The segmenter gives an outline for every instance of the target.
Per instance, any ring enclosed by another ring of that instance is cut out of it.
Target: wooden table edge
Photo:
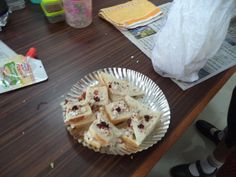
[[[158,147],[159,151],[153,151],[153,152],[133,174],[132,177],[141,177],[146,176],[153,167],[162,156],[162,155],[166,153],[170,148],[180,137],[184,132],[191,124],[195,119],[203,110],[210,101],[236,71],[236,66],[233,67],[227,70],[223,76],[215,86],[211,88],[208,95],[197,105],[196,106],[183,120],[174,130],[164,142]]]

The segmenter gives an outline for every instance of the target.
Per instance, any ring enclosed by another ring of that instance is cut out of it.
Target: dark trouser
[[[225,142],[228,147],[231,148],[231,147],[236,145],[236,86],[233,91],[229,107],[228,111],[227,124],[227,130]]]

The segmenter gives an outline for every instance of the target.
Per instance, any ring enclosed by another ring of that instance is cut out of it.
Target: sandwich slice
[[[88,129],[90,125],[92,122],[89,123],[81,125],[83,126],[73,125],[67,126],[67,130],[69,131],[70,135],[72,135],[74,139],[82,139],[84,138],[84,134]]]
[[[136,140],[136,139],[133,128],[132,128],[131,124],[132,118],[129,118],[128,120],[123,123],[119,125],[119,127],[122,126],[120,129],[122,133],[122,142],[123,142],[126,149],[130,151],[134,151],[138,149],[139,146]]]
[[[85,141],[92,146],[93,146],[96,148],[111,146],[115,145],[119,140],[119,138],[121,135],[121,133],[118,128],[115,127],[108,119],[106,113],[101,111],[96,113],[96,119],[90,126],[88,130],[85,134]],[[95,143],[97,145],[94,145],[94,141]],[[88,137],[90,138],[87,138]]]
[[[139,147],[143,142],[153,131],[157,126],[160,119],[161,113],[158,111],[154,111],[148,106],[144,104],[143,104],[137,100],[126,95],[125,100],[126,102],[129,106],[133,113],[133,115],[129,121],[128,128],[129,132],[130,132],[134,133],[128,136],[127,135],[127,131],[123,139],[128,145],[132,145],[132,147]]]
[[[94,139],[96,138],[92,135],[91,134],[89,131],[86,131],[84,134],[84,139],[85,143],[86,143],[93,148],[99,150],[101,148],[102,144],[98,141],[96,140],[98,139]]]
[[[150,112],[154,112],[153,111],[150,107],[150,106],[147,105],[142,103],[142,102],[129,96],[125,96],[124,100],[125,100],[126,103],[129,107],[131,111],[141,116],[142,116]],[[161,112],[155,111],[155,114],[159,115],[160,113]]]
[[[108,117],[111,122],[115,125],[125,121],[126,120],[127,120],[131,117],[133,113],[130,110],[127,104],[123,101],[115,101],[117,102],[113,102],[105,106],[106,113],[108,114]]]
[[[90,105],[94,105],[103,106],[107,104],[108,104],[109,100],[108,93],[106,86],[97,86],[95,87],[88,87],[86,91],[86,99],[85,99]]]
[[[153,131],[156,128],[159,121],[158,117],[154,116],[154,114],[148,114],[141,117],[139,117],[135,116],[130,119],[129,120],[129,124],[126,128],[122,128],[122,139],[125,146],[128,150],[137,150],[143,142]]]
[[[92,113],[92,111],[89,105],[87,104],[82,104],[79,102],[68,102],[65,106],[65,121],[64,119],[65,124],[80,127],[82,126],[93,122],[95,118],[94,117]]]
[[[137,96],[143,96],[144,94],[144,92],[140,89],[132,84],[128,81],[124,79],[119,79],[112,75],[104,72],[100,72],[102,73],[99,73],[99,79],[101,84],[106,85],[106,86],[108,89],[109,95],[111,99],[115,96],[116,100],[112,100],[112,101],[116,101],[117,99],[118,98],[121,98],[125,96],[126,95],[139,97]]]
[[[135,134],[136,141],[138,145],[141,145],[146,138],[150,135],[157,126],[157,125],[159,121],[160,114],[155,114],[154,112],[150,112],[148,113],[147,113],[138,118],[132,119],[131,125],[134,131],[134,136]]]

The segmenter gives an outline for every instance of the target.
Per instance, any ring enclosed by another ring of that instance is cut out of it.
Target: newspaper
[[[196,82],[184,82],[173,79],[172,80],[183,90],[190,88],[223,71],[235,65],[236,65],[236,18],[234,18],[231,23],[228,32],[227,36],[223,43],[221,47],[218,51],[215,56],[208,60],[207,64],[198,72],[199,78]],[[151,55],[154,44],[153,39],[154,41],[154,35],[158,33],[158,32],[162,27],[167,17],[168,11],[172,3],[167,3],[159,6],[163,13],[163,17],[159,20],[153,22],[147,25],[148,26],[139,27],[129,30],[119,30],[124,35],[135,45],[146,55],[151,59]]]

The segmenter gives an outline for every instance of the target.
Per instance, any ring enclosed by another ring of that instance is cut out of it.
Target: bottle
[[[86,27],[91,24],[92,20],[92,0],[63,0],[63,4],[65,15],[65,19],[67,24],[75,28],[82,28]]]

